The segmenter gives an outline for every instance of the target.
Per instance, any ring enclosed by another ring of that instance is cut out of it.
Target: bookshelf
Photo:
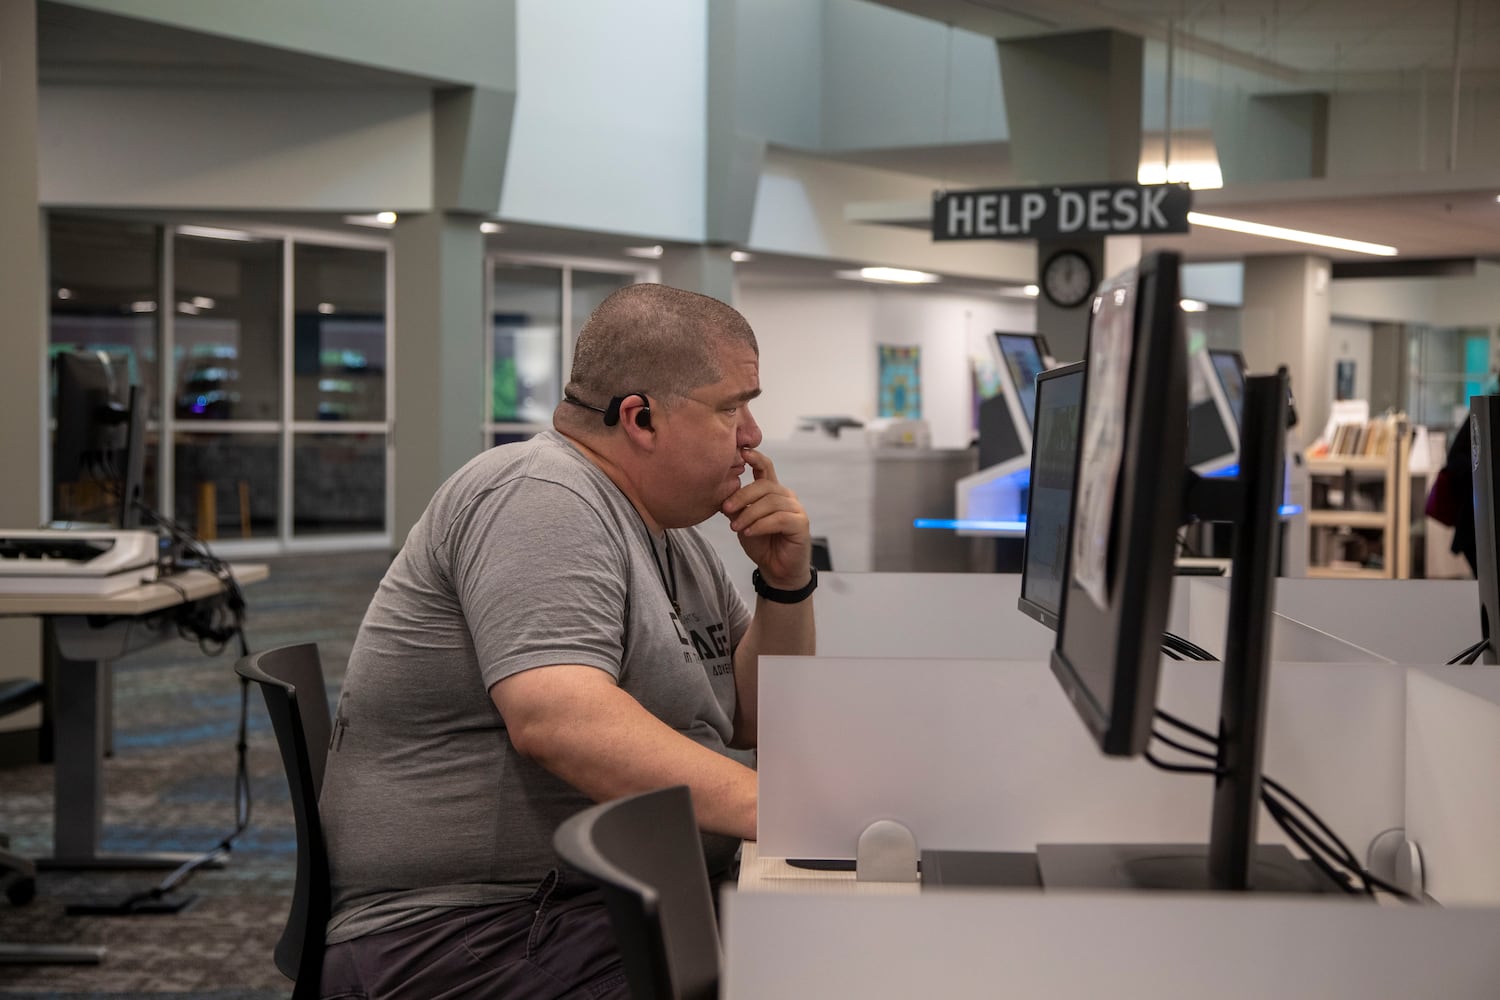
[[[1309,577],[1384,579],[1407,578],[1410,574],[1410,477],[1406,474],[1410,457],[1410,433],[1405,414],[1394,414],[1361,422],[1336,425],[1330,438],[1309,450],[1307,465],[1310,482],[1310,500],[1307,512],[1309,539]]]

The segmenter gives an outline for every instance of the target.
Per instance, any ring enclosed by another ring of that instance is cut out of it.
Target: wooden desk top
[[[742,843],[741,863],[737,889],[743,892],[792,892],[851,895],[914,895],[920,891],[920,883],[859,882],[852,871],[822,870],[805,869],[792,866],[784,859],[759,857],[757,842],[746,841]]]
[[[193,569],[177,573],[167,578],[108,595],[56,594],[0,594],[0,616],[91,615],[137,616],[177,605],[189,600],[211,596],[223,589],[219,579],[207,570]],[[269,577],[269,565],[262,563],[229,564],[234,577],[243,586]]]

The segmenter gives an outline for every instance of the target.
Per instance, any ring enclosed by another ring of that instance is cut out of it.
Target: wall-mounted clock
[[[1041,289],[1049,301],[1060,308],[1073,308],[1087,301],[1094,294],[1096,281],[1093,264],[1087,255],[1077,250],[1065,249],[1052,254],[1043,265],[1040,277]]]

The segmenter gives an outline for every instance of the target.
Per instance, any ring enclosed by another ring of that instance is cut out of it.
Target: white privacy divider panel
[[[914,833],[919,849],[1031,850],[1041,842],[1201,842],[1208,839],[1211,785],[1204,777],[1162,773],[1143,761],[1103,757],[1047,666],[1039,661],[764,656],[760,666],[759,851],[765,857],[853,858],[859,834],[875,819],[897,819]],[[1321,813],[1360,855],[1374,834],[1403,822],[1404,671],[1390,664],[1274,664],[1268,698],[1265,769]],[[1160,705],[1210,730],[1217,728],[1219,664],[1163,661]],[[1282,842],[1279,831],[1262,818],[1260,840]]]
[[[1232,894],[1137,893],[1109,895],[1010,891],[955,891],[902,896],[814,895],[728,892],[723,899],[724,1000],[791,1000],[859,997],[865,1000],[909,1000],[914,997],[1020,997],[1059,1000],[1210,998],[1214,1000],[1326,1000],[1343,997],[1380,1000],[1440,997],[1444,1000],[1493,1000],[1500,988],[1500,910],[1380,906],[1337,898],[1254,897]]]

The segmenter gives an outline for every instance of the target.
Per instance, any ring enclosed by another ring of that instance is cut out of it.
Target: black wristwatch
[[[807,584],[797,590],[785,590],[771,587],[764,580],[758,568],[753,571],[752,578],[753,588],[758,595],[766,599],[777,603],[788,604],[800,603],[811,595],[819,583],[816,567],[810,567],[810,578]]]

